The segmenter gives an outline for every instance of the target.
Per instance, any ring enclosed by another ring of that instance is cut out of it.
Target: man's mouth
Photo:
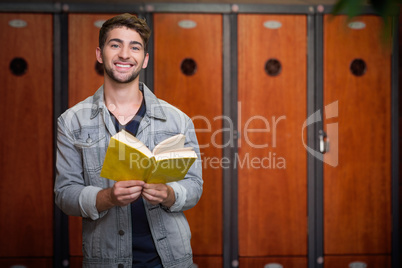
[[[133,66],[132,64],[126,64],[120,63],[116,63],[115,65],[120,68],[129,68]]]

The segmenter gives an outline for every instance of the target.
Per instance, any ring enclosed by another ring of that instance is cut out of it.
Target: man
[[[192,121],[183,113],[176,108],[157,98],[139,79],[140,70],[147,67],[148,60],[147,45],[150,34],[150,30],[145,21],[129,14],[123,14],[110,19],[103,24],[99,36],[99,46],[96,50],[97,60],[104,65],[104,83],[95,94],[65,112],[58,120],[57,155],[56,165],[55,198],[56,203],[66,214],[83,217],[83,267],[189,267],[192,263],[192,252],[190,242],[191,233],[183,211],[192,208],[199,201],[202,191],[202,181],[199,149]],[[100,173],[110,137],[123,128],[132,133],[152,150],[160,141],[179,133],[186,134],[186,147],[192,147],[197,151],[198,159],[192,166],[182,181],[165,184],[148,184],[141,181],[126,181],[116,182],[100,177]]]

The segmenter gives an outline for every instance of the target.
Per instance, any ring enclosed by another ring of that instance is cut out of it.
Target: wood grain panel
[[[239,125],[241,137],[239,143],[238,166],[238,192],[239,252],[240,256],[307,255],[307,188],[306,153],[302,140],[302,127],[306,117],[306,17],[302,15],[257,15],[241,14],[238,19],[238,66]],[[265,71],[265,64],[270,59],[277,59],[283,68],[278,76],[269,76]],[[263,26],[267,22],[271,25],[281,25],[279,29],[271,29]]]
[[[70,259],[69,267],[72,268],[82,268],[83,257],[81,256],[71,256]]]
[[[24,14],[4,14],[0,15],[0,43],[2,50],[0,54],[0,78],[1,84],[0,113],[2,117],[2,129],[0,136],[2,142],[0,154],[0,168],[1,172],[0,189],[0,257],[39,257],[52,256],[53,252],[53,130],[53,106],[52,89],[53,85],[52,70],[52,15]],[[9,67],[12,60],[17,57],[25,59],[28,67],[26,73],[20,76],[12,74]],[[16,19],[26,21],[26,26],[21,28],[10,27],[9,22]]]
[[[391,257],[386,255],[377,255],[373,256],[326,256],[324,260],[324,267],[327,268],[351,268],[350,264],[356,262],[361,262],[365,263],[368,267],[373,267],[390,268],[391,266]]]
[[[100,28],[96,24],[112,17],[117,14],[69,14],[68,19],[68,30],[69,76],[69,90],[68,94],[69,98],[69,107],[73,106],[79,102],[94,94],[99,87],[103,84],[103,76],[98,74],[95,69],[97,61],[95,55],[96,47],[98,47],[99,33]],[[73,256],[82,256],[82,222],[80,217],[75,217],[69,216],[69,222],[70,254]]]
[[[223,266],[223,262],[222,257],[212,256],[213,257],[205,256],[193,256],[193,261],[196,266],[194,267],[203,268],[222,268]]]
[[[43,268],[50,268],[54,267],[53,262],[51,257],[48,258],[5,258],[0,259],[0,267],[11,267],[9,268],[15,267],[19,268],[17,267],[24,268],[22,267]]]
[[[82,218],[80,217],[73,216],[69,216],[69,239],[70,255],[73,256],[83,256],[82,249]]]
[[[217,255],[222,254],[222,170],[220,166],[222,154],[222,137],[221,133],[222,121],[222,94],[222,15],[190,14],[154,14],[155,62],[155,92],[157,96],[176,106],[192,118],[196,127],[198,141],[200,145],[203,162],[203,169],[204,189],[202,198],[195,208],[186,211],[186,215],[190,224],[192,235],[192,244],[194,254],[206,255],[210,254]],[[181,71],[181,62],[187,58],[192,58],[198,66],[194,75],[186,76]],[[189,21],[196,22],[196,27],[191,29],[179,27],[179,21]]]
[[[281,257],[261,258],[263,257],[255,258],[257,257],[250,258],[246,258],[242,257],[244,258],[239,258],[239,267],[244,268],[267,268],[267,266],[265,265],[272,264],[279,264],[283,266],[281,267],[292,268],[307,268],[308,266],[308,262],[307,258],[303,257]]]
[[[68,47],[69,59],[69,105],[70,107],[90,96],[94,94],[97,89],[103,84],[103,76],[98,74],[95,70],[96,62],[95,51],[98,46],[99,34],[100,28],[95,25],[95,23],[106,20],[117,14],[69,14],[68,18],[69,30],[69,42]]]
[[[354,30],[346,27],[346,17],[340,16],[333,18],[326,17],[324,25],[324,106],[338,101],[338,107],[334,114],[338,117],[325,119],[325,127],[330,143],[330,151],[325,156],[324,160],[328,163],[338,158],[338,166],[324,165],[324,250],[326,254],[385,254],[391,252],[391,158],[390,127],[391,117],[390,111],[391,77],[390,71],[391,63],[390,51],[379,37],[381,26],[380,18],[373,16],[365,16],[356,19],[366,25],[364,29]],[[351,62],[355,59],[363,59],[367,65],[365,74],[361,76],[354,76],[349,69]]]

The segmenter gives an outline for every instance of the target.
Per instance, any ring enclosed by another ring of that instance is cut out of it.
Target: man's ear
[[[142,67],[144,69],[147,67],[149,58],[149,54],[147,53],[146,53]]]
[[[103,62],[102,55],[102,51],[99,46],[98,48],[97,46],[96,51],[96,58],[98,62],[102,64]]]

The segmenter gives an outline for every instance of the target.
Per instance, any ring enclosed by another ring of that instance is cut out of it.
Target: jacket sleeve
[[[189,209],[195,206],[201,197],[203,189],[202,168],[202,164],[200,152],[195,130],[193,123],[189,117],[185,129],[186,140],[185,147],[193,147],[198,157],[191,167],[183,180],[176,182],[168,183],[173,189],[175,193],[176,201],[169,209],[171,212],[175,212],[182,211]]]
[[[88,185],[86,187],[84,179],[82,157],[80,149],[75,146],[72,133],[69,131],[62,117],[58,119],[57,145],[56,160],[56,176],[54,188],[55,198],[56,205],[65,213],[72,216],[81,216],[85,218],[90,218],[96,220],[102,216],[107,212],[98,213],[96,206],[96,198],[97,194],[102,188]]]

